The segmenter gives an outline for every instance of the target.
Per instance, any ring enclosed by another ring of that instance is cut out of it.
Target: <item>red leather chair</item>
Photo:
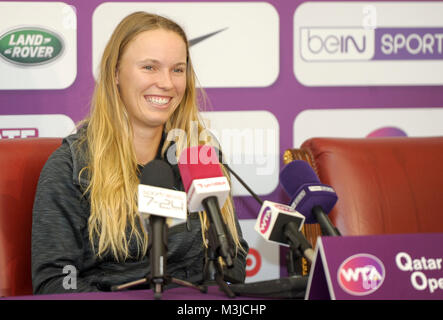
[[[61,145],[62,138],[30,138],[26,139],[8,139],[0,140],[0,296],[32,295],[31,266],[31,242],[32,212],[35,193],[41,169],[52,152]]]
[[[285,164],[297,159],[309,162],[319,176],[321,182],[333,186],[338,196],[338,201],[329,216],[343,235],[357,235],[411,233],[443,232],[443,215],[441,211],[443,207],[443,137],[394,137],[391,138],[312,138],[304,142],[300,149],[288,149],[284,154]],[[305,226],[305,234],[313,244],[321,233],[317,224]]]

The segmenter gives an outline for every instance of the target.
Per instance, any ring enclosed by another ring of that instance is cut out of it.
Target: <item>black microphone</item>
[[[165,282],[167,257],[167,236],[168,228],[166,222],[167,217],[186,220],[186,196],[185,192],[173,190],[174,186],[174,178],[172,169],[165,161],[156,159],[148,163],[143,169],[138,190],[138,203],[139,211],[149,236],[149,243],[151,272],[150,281],[154,286],[154,296],[159,299],[163,290],[163,286]]]
[[[318,177],[311,167],[306,161],[300,160],[296,160],[287,164],[280,173],[280,183],[285,191],[291,199],[291,207],[295,209],[306,217],[306,223],[313,223],[318,222],[323,234],[329,236],[340,236],[341,234],[337,228],[332,224],[327,215],[332,209],[338,198],[332,187],[321,183]]]

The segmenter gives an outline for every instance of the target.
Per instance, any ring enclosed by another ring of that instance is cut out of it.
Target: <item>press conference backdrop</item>
[[[0,139],[23,139],[33,137],[63,137],[75,131],[75,124],[85,116],[88,110],[100,57],[111,32],[121,19],[132,12],[140,10],[156,13],[172,18],[183,26],[191,42],[191,54],[200,84],[208,94],[210,105],[203,114],[205,122],[219,140],[230,165],[262,199],[284,203],[288,201],[278,183],[278,174],[282,166],[282,154],[286,149],[299,146],[305,140],[313,136],[371,137],[394,136],[435,136],[443,133],[443,1],[279,1],[208,2],[202,1],[125,2],[92,0],[88,1],[11,1],[0,1]],[[244,235],[251,247],[247,263],[247,282],[279,278],[286,274],[283,251],[273,244],[265,243],[253,229],[260,206],[238,182],[234,180],[234,200]]]

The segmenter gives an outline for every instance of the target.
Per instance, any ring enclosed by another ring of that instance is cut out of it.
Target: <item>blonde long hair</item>
[[[90,183],[85,192],[90,194],[91,211],[88,223],[89,231],[89,239],[98,257],[111,253],[119,262],[131,258],[129,251],[129,241],[134,237],[139,248],[138,257],[144,256],[148,245],[148,237],[139,218],[137,204],[137,187],[139,183],[137,161],[132,140],[133,134],[130,122],[116,83],[116,71],[121,57],[128,43],[143,31],[163,29],[175,32],[183,39],[187,48],[187,74],[185,94],[180,104],[164,126],[165,133],[175,129],[183,130],[190,137],[192,123],[198,123],[198,132],[205,130],[199,115],[197,103],[196,78],[189,54],[189,45],[183,29],[174,22],[166,18],[144,12],[136,12],[123,19],[114,31],[104,50],[96,83],[89,116],[81,124],[87,124],[86,134],[79,140],[81,144],[87,142],[88,164],[80,173],[87,170]],[[222,215],[234,240],[236,248],[244,251],[240,244],[239,235],[237,231],[232,196],[230,196],[222,209]],[[206,232],[208,228],[208,220],[205,212],[200,212],[203,244],[206,245]],[[185,147],[190,147],[193,142],[186,138],[186,143],[177,144],[177,157]],[[162,151],[163,156],[172,141],[165,141]],[[229,179],[226,169],[222,166],[223,171]],[[130,240],[125,234],[130,230]]]

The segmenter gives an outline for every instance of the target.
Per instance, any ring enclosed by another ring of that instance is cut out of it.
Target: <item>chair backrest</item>
[[[313,168],[322,183],[332,186],[338,195],[338,201],[329,216],[343,235],[357,235],[411,233],[443,232],[443,215],[440,210],[443,206],[443,171],[441,167],[443,160],[443,137],[424,137],[420,138],[402,137],[393,138],[312,138],[305,141],[299,149],[289,149],[285,151],[283,158],[285,164],[295,160],[306,160]],[[305,224],[303,230],[306,237],[314,246],[321,231],[318,224]],[[302,273],[306,276],[309,272],[309,266],[306,260],[302,258]]]
[[[32,212],[35,193],[41,170],[51,153],[61,145],[62,138],[29,138],[25,139],[6,139],[0,140],[0,296],[32,295],[31,262],[31,242]]]
[[[443,215],[440,211],[443,206],[443,171],[441,167],[443,160],[443,137],[396,137],[394,138],[312,138],[304,142],[300,149],[290,149],[285,152],[286,163],[294,159],[300,159],[300,154],[305,154],[308,161],[315,168],[320,179],[324,183],[330,185],[335,189],[339,199],[329,216],[343,235],[356,235],[410,233],[443,232]]]

